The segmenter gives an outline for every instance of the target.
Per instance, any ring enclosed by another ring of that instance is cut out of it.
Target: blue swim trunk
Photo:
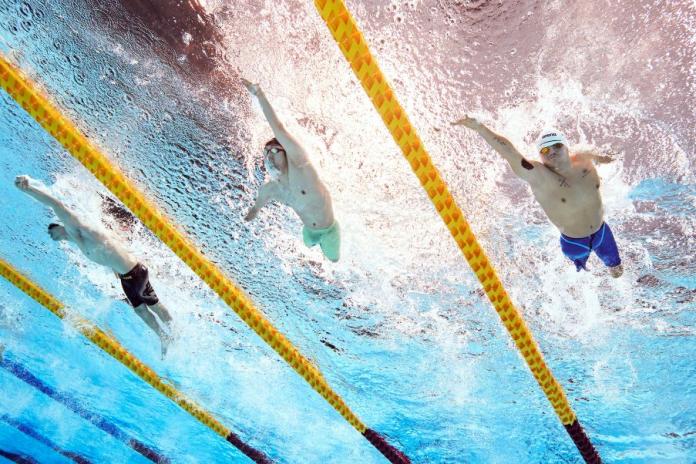
[[[582,269],[587,270],[586,263],[592,250],[602,260],[607,267],[614,267],[620,265],[621,261],[615,239],[609,226],[604,222],[598,231],[589,236],[580,238],[571,237],[561,234],[560,242],[563,253],[571,260],[575,263],[577,272]]]

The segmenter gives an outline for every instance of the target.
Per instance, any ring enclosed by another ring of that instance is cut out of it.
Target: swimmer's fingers
[[[20,175],[15,178],[15,186],[21,190],[27,190],[29,187],[29,176],[24,175]]]
[[[464,117],[456,121],[451,123],[451,125],[462,125],[469,128],[474,129],[480,126],[480,122],[476,119],[468,115],[464,115]]]
[[[245,217],[245,221],[250,221],[254,219],[257,215],[258,211],[254,208],[251,208]]]
[[[253,83],[245,78],[241,78],[242,81],[245,86],[252,95],[257,95],[260,88],[258,84]]]

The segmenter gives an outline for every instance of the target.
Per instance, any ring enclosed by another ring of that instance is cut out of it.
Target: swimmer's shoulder
[[[520,165],[522,169],[516,171],[520,177],[531,185],[535,185],[541,183],[551,175],[553,174],[544,164],[538,161],[529,159],[523,156],[520,158]]]

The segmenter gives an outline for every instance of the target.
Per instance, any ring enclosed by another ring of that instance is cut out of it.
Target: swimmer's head
[[[569,156],[567,139],[563,133],[555,129],[548,129],[543,131],[542,131],[537,141],[537,149],[544,164],[552,166],[564,161]]]
[[[67,240],[68,236],[64,226],[60,224],[56,223],[51,223],[48,227],[48,233],[52,239],[56,241]]]
[[[275,137],[266,143],[264,147],[264,164],[268,172],[271,177],[277,177],[287,172],[288,165],[287,156],[285,150]]]

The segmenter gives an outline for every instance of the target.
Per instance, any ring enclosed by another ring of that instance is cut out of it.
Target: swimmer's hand
[[[578,157],[589,160],[597,164],[605,164],[613,162],[618,155],[618,154],[612,151],[608,151],[602,154],[596,147],[592,147],[588,149],[578,149],[574,151],[576,157]]]
[[[476,130],[482,127],[482,123],[475,118],[468,115],[464,115],[464,117],[450,124],[454,126],[458,125],[462,125],[471,129]]]
[[[246,221],[250,221],[256,218],[258,211],[256,208],[251,208],[247,214],[244,219]]]
[[[259,84],[253,83],[245,78],[241,78],[242,81],[245,86],[252,95],[257,96],[261,91]]]
[[[25,175],[20,175],[15,178],[15,186],[19,189],[23,191],[28,191],[30,188],[30,181],[32,180],[29,176]]]

